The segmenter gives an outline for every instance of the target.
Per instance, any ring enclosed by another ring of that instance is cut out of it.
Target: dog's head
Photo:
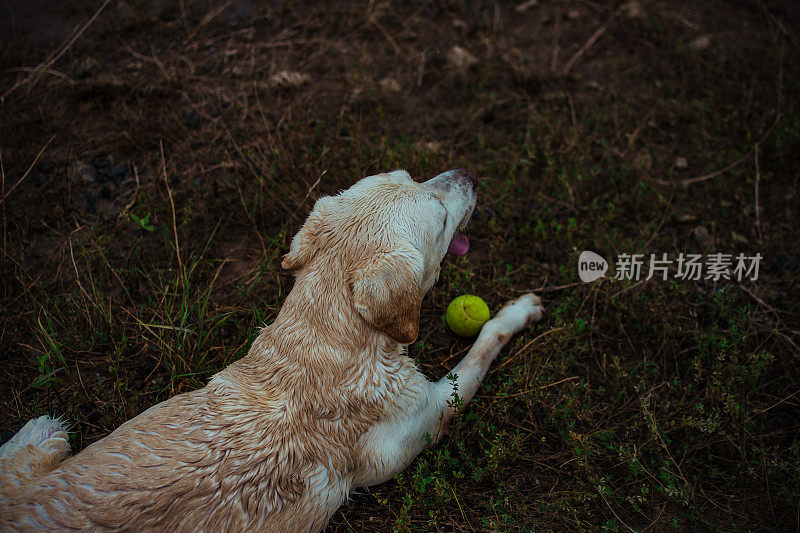
[[[475,206],[477,180],[468,170],[457,169],[445,172],[425,182],[415,182],[406,171],[400,170],[368,177],[335,196],[320,198],[303,226],[292,241],[289,253],[283,259],[283,267],[290,270],[340,268],[350,288],[354,309],[374,328],[402,344],[412,343],[418,335],[421,300],[438,278],[441,263],[451,242],[465,227]]]

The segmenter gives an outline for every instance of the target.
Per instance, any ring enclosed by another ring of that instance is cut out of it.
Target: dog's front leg
[[[535,321],[539,321],[542,317],[541,299],[534,294],[530,293],[506,303],[496,316],[485,324],[471,349],[451,372],[435,384],[439,393],[454,400],[447,402],[447,407],[442,414],[438,434],[439,439],[444,435],[459,403],[465,405],[472,399],[490,366],[500,351],[515,333],[519,332]],[[460,398],[460,402],[455,401],[455,394]]]
[[[511,336],[543,317],[539,296],[528,294],[509,302],[486,324],[469,352],[452,371],[450,376],[432,384],[420,373],[414,374],[409,383],[405,403],[383,421],[372,428],[363,438],[364,459],[363,468],[354,475],[354,486],[372,485],[386,481],[403,469],[426,447],[443,436],[455,412],[456,403],[465,404],[471,400],[492,362]],[[453,402],[454,391],[462,402]]]

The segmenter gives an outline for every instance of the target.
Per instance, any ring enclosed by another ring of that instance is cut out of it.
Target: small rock
[[[455,67],[459,69],[466,69],[478,63],[480,61],[467,50],[461,47],[456,45],[449,50],[447,54],[447,60]]]
[[[288,71],[284,70],[270,77],[271,84],[277,87],[292,88],[298,87],[310,82],[311,78],[308,74],[306,74],[294,71]]]
[[[566,14],[567,19],[572,20],[577,20],[583,17],[583,13],[580,9],[576,9],[572,8],[574,9],[569,9]]]
[[[416,144],[416,148],[420,151],[430,152],[434,153],[438,152],[441,148],[441,143],[436,141],[429,141],[425,142],[421,141]]]
[[[102,68],[102,66],[98,60],[91,56],[87,56],[82,60],[78,66],[77,77],[86,77],[91,76],[99,72]]]
[[[527,0],[518,4],[513,8],[515,12],[519,13],[523,13],[538,5],[540,0]]]
[[[698,220],[698,216],[693,213],[682,213],[674,215],[674,218],[677,222],[682,223],[693,222]]]
[[[704,246],[708,246],[712,244],[713,240],[710,234],[705,226],[696,226],[692,232],[697,240]]]
[[[688,168],[688,162],[686,158],[684,157],[677,157],[674,163],[674,167],[678,169],[684,169]]]
[[[85,183],[92,183],[96,181],[97,171],[95,167],[83,161],[77,161],[70,166],[70,176],[73,176]]]
[[[389,92],[401,92],[401,87],[398,81],[392,78],[386,78],[380,80],[379,84],[381,88]]]
[[[637,1],[630,1],[625,4],[624,8],[625,16],[630,19],[637,18],[641,18],[643,15],[641,4]]]
[[[706,49],[710,45],[711,39],[710,35],[703,35],[693,40],[688,44],[689,48],[695,51],[700,51]]]

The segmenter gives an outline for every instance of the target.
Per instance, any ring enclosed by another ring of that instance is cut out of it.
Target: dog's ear
[[[407,249],[375,254],[366,261],[358,265],[352,274],[351,283],[355,309],[372,327],[387,335],[400,344],[409,344],[415,341],[418,335],[422,292],[422,273],[423,263],[421,255],[417,250]]]
[[[307,218],[301,229],[293,238],[291,243],[289,252],[285,255],[282,261],[282,267],[287,270],[295,270],[301,268],[311,260],[319,249],[319,231],[324,217],[329,208],[329,204],[332,199],[331,197],[321,197],[315,204],[314,208]]]

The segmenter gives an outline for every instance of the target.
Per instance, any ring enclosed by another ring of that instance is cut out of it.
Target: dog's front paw
[[[532,323],[541,320],[543,315],[543,309],[541,305],[541,298],[531,292],[506,303],[494,318],[501,323],[513,333],[516,333],[526,328]]]

